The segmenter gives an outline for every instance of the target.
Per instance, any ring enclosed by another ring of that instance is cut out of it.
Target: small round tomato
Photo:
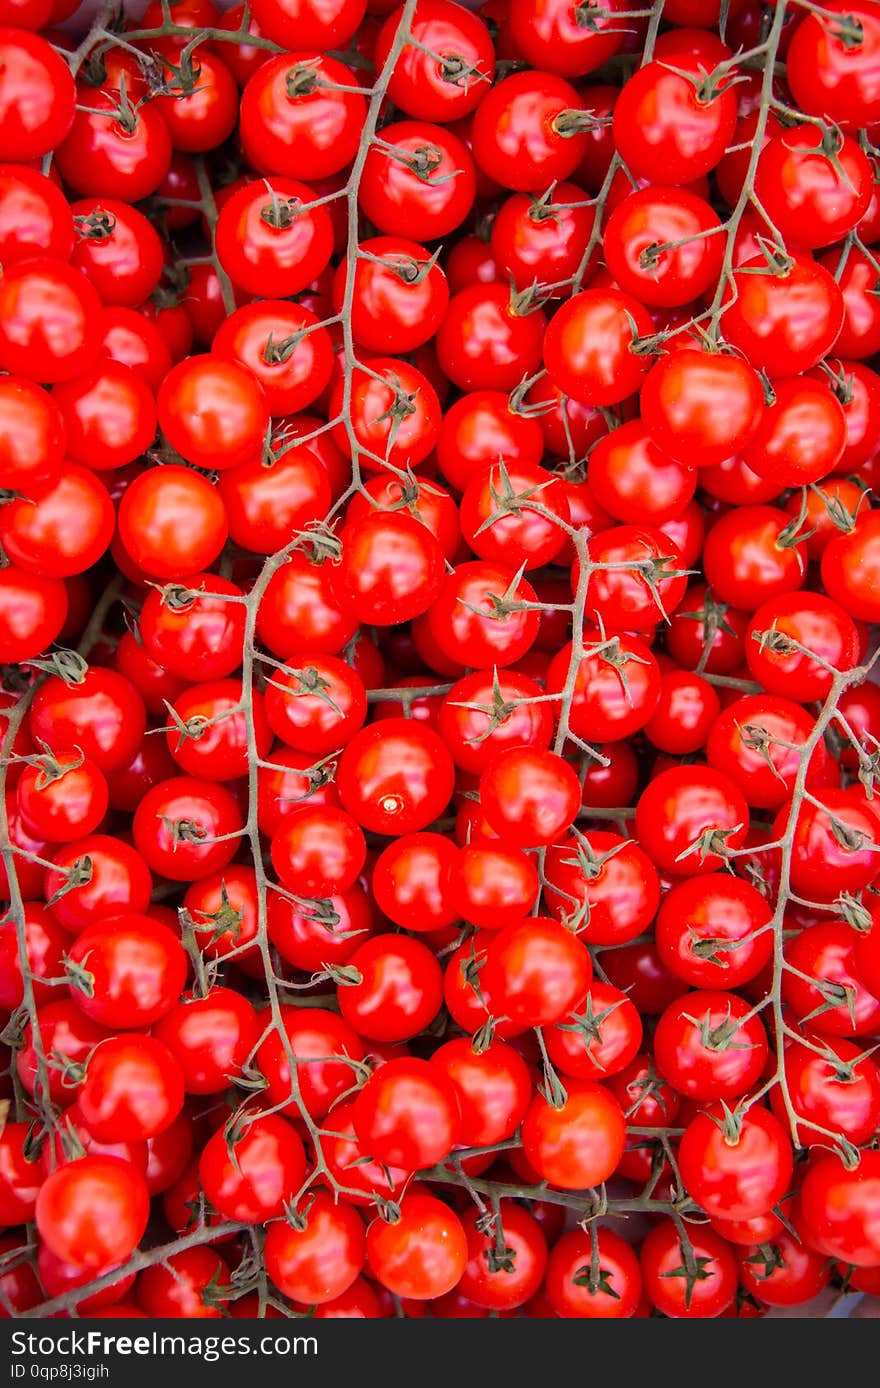
[[[577,1229],[565,1233],[551,1249],[547,1270],[547,1295],[556,1314],[564,1318],[629,1318],[633,1316],[642,1295],[642,1281],[639,1260],[631,1245],[617,1233],[603,1227],[595,1229],[595,1238],[588,1232]]]
[[[540,1225],[533,1215],[512,1200],[500,1202],[495,1221],[487,1229],[481,1216],[473,1216],[466,1221],[468,1261],[458,1286],[461,1295],[488,1309],[507,1312],[524,1305],[540,1288],[547,1266],[547,1243]],[[503,1241],[503,1252],[500,1251],[499,1241]]]
[[[544,337],[544,361],[552,383],[563,394],[582,404],[604,406],[616,405],[637,390],[651,359],[633,350],[638,338],[651,336],[653,324],[645,308],[631,296],[615,289],[588,289],[565,301],[551,320]]]
[[[529,913],[537,900],[540,884],[536,866],[528,854],[489,838],[473,838],[458,850],[448,870],[447,879],[449,898],[455,909],[455,914],[480,928],[495,930],[521,919]]]
[[[822,1253],[858,1267],[873,1267],[880,1264],[880,1223],[878,1219],[878,1196],[880,1192],[880,1152],[869,1150],[860,1152],[858,1164],[847,1168],[837,1155],[824,1155],[808,1166],[800,1195],[800,1228],[807,1243]]]
[[[546,319],[539,306],[529,301],[520,302],[507,283],[478,284],[465,287],[452,297],[436,338],[437,357],[441,368],[450,381],[464,392],[513,390],[540,366]]]
[[[736,1260],[731,1246],[709,1228],[689,1224],[685,1238],[671,1218],[664,1217],[655,1224],[642,1245],[640,1259],[645,1294],[652,1305],[670,1318],[714,1318],[722,1315],[734,1300],[738,1279]]]
[[[213,574],[196,574],[188,578],[186,585],[174,584],[151,590],[147,595],[139,617],[139,632],[145,648],[155,661],[168,671],[188,681],[208,682],[226,678],[241,664],[246,613],[241,589],[228,580]]]
[[[84,670],[77,678],[68,681],[53,675],[42,684],[30,708],[29,723],[32,736],[56,753],[79,751],[105,773],[125,764],[137,750],[144,735],[146,716],[142,699],[130,681],[112,671],[93,666]]]
[[[273,1028],[262,1042],[256,1056],[256,1067],[267,1079],[266,1095],[270,1102],[292,1117],[308,1115],[315,1121],[322,1119],[335,1104],[356,1087],[359,1062],[364,1061],[364,1047],[350,1025],[335,1012],[316,1007],[281,1006],[281,1029]],[[293,1071],[288,1055],[294,1056]]]
[[[292,1125],[283,1118],[274,1114],[262,1116],[251,1114],[215,1132],[205,1145],[199,1163],[199,1178],[207,1199],[223,1218],[246,1224],[258,1224],[282,1215],[286,1205],[298,1192],[305,1173],[306,1160],[302,1141]]]
[[[170,777],[151,788],[137,808],[132,824],[135,845],[152,870],[175,881],[188,882],[204,877],[229,863],[235,855],[242,832],[242,813],[234,796],[221,785],[193,777]]]
[[[342,804],[364,829],[377,834],[398,836],[427,828],[445,810],[452,793],[455,772],[451,758],[439,735],[426,725],[407,719],[393,718],[360,729],[343,750],[337,769],[337,786]]]
[[[330,569],[331,591],[342,607],[364,624],[388,626],[410,620],[427,610],[439,593],[445,574],[443,553],[437,539],[421,522],[402,512],[373,511],[361,519],[349,521],[340,533],[342,553]]]
[[[789,47],[787,76],[796,102],[805,111],[845,126],[868,124],[880,119],[880,92],[876,79],[877,54],[880,49],[880,20],[872,3],[829,0],[822,15],[808,13],[793,33]],[[850,32],[850,25],[857,26],[856,35]]]
[[[852,528],[838,535],[830,541],[822,557],[821,574],[823,584],[829,595],[852,617],[860,621],[875,622],[880,618],[880,602],[877,597],[880,572],[880,513],[870,510],[862,510]]]
[[[806,1304],[821,1293],[829,1281],[828,1260],[823,1254],[807,1246],[799,1235],[782,1228],[769,1239],[759,1245],[753,1244],[742,1249],[738,1256],[740,1281],[746,1291],[768,1306],[798,1306]]]
[[[760,1017],[752,1013],[747,1002],[737,994],[722,991],[696,990],[669,1004],[659,1018],[654,1038],[655,1061],[660,1074],[682,1095],[702,1101],[739,1099],[762,1075],[768,1054],[768,1041]]]
[[[762,255],[756,255],[735,268],[724,302],[723,331],[728,342],[743,353],[752,367],[773,377],[794,375],[815,366],[834,345],[843,322],[844,310],[841,291],[829,271],[806,254],[795,252],[781,260],[779,268],[768,274],[768,260]]]
[[[697,474],[692,468],[665,453],[650,436],[641,421],[633,420],[622,425],[597,443],[590,454],[587,475],[588,483],[597,502],[614,520],[638,524],[659,525],[680,515],[693,496],[697,483]]]
[[[423,1060],[403,1058],[386,1061],[371,1075],[355,1099],[353,1114],[356,1136],[363,1152],[383,1164],[410,1171],[432,1166],[445,1159],[459,1140],[461,1123],[460,1107],[455,1087],[440,1069]]]
[[[0,484],[5,490],[26,492],[28,487],[36,484],[42,486],[58,475],[66,450],[66,431],[61,411],[51,395],[34,382],[19,376],[9,375],[0,378]]]
[[[366,97],[353,90],[352,72],[333,57],[306,52],[284,53],[266,60],[248,80],[242,94],[240,112],[240,136],[249,163],[261,173],[278,174],[308,180],[324,178],[344,168],[356,155],[367,108]]]
[[[54,851],[51,856],[56,867],[45,870],[44,891],[46,898],[53,900],[52,913],[63,927],[72,934],[78,934],[83,928],[100,919],[132,912],[139,915],[146,913],[150,903],[152,876],[143,856],[124,840],[107,835],[93,834],[66,844]]]
[[[572,690],[561,717],[567,716],[568,730],[584,741],[617,743],[644,728],[656,714],[661,693],[661,678],[656,658],[648,645],[637,637],[625,635],[603,640],[600,631],[592,632],[585,632],[588,650],[579,660]],[[546,693],[560,700],[567,689],[573,657],[573,645],[568,643],[553,657],[546,678]]]
[[[356,341],[368,351],[385,354],[411,352],[434,336],[446,317],[449,306],[449,293],[445,273],[418,241],[397,236],[381,236],[361,241],[352,286],[348,285],[348,268],[344,259],[336,272],[331,293],[335,311],[350,313],[352,333]]]
[[[90,369],[98,356],[99,346],[97,327],[101,312],[101,301],[91,283],[74,267],[49,257],[32,257],[6,268],[0,286],[0,368],[43,383],[67,381]]]
[[[76,102],[76,91],[68,64],[45,38],[17,27],[5,27],[0,30],[0,158],[26,164],[49,153],[66,137],[74,121]]]
[[[460,517],[462,532],[469,546],[478,557],[488,562],[513,563],[527,571],[551,562],[566,542],[565,526],[570,522],[570,512],[562,481],[540,467],[502,462],[490,466],[474,477],[465,489],[461,502]]]
[[[396,1042],[408,1040],[419,1033],[433,1021],[443,1000],[443,979],[440,967],[432,951],[424,943],[402,935],[376,935],[359,946],[350,957],[346,969],[351,981],[346,980],[339,988],[339,1005],[343,1018],[362,1036],[378,1042]]]
[[[695,1115],[687,1125],[679,1143],[678,1160],[684,1185],[692,1196],[710,1216],[737,1219],[748,1219],[769,1212],[789,1188],[793,1167],[793,1153],[791,1141],[782,1123],[766,1109],[757,1104],[744,1113],[729,1116],[720,1104]]]
[[[24,1224],[33,1219],[36,1202],[45,1174],[39,1155],[39,1149],[32,1151],[29,1124],[22,1122],[8,1122],[0,1135],[0,1218],[5,1226]]]
[[[654,186],[633,191],[614,209],[606,224],[603,241],[605,261],[611,274],[621,289],[647,306],[674,307],[689,303],[714,287],[721,268],[724,246],[720,220],[706,201],[684,188],[658,188]]]
[[[144,1028],[169,1012],[176,1003],[184,985],[187,967],[186,956],[178,939],[164,926],[145,916],[128,913],[94,923],[80,933],[69,952],[69,960],[75,971],[71,972],[71,996],[84,1013],[99,1024],[120,1029]]]
[[[562,182],[538,198],[525,193],[516,193],[507,199],[497,211],[492,225],[491,245],[495,261],[501,272],[496,277],[500,279],[509,276],[516,290],[522,293],[539,284],[548,297],[562,298],[569,287],[575,283],[594,228],[595,213],[578,184]]]
[[[172,1254],[165,1261],[146,1267],[138,1277],[136,1295],[141,1314],[150,1317],[181,1319],[219,1319],[224,1313],[224,1298],[213,1293],[229,1286],[231,1273],[228,1266],[212,1246],[197,1245]]]
[[[295,551],[272,577],[263,594],[257,616],[257,635],[273,654],[282,659],[297,650],[338,654],[354,635],[359,626],[354,615],[344,611],[329,592],[328,572],[320,561],[313,561],[304,551]]]
[[[453,923],[461,913],[452,876],[458,866],[459,850],[444,835],[423,832],[404,835],[392,841],[380,854],[374,866],[371,886],[377,906],[397,925],[415,932],[439,929]]]
[[[514,746],[548,747],[552,736],[553,722],[550,704],[544,699],[541,686],[534,680],[513,670],[477,671],[458,681],[443,698],[440,708],[439,725],[440,732],[458,767],[465,771],[480,774],[497,753]]]
[[[465,1231],[458,1216],[437,1198],[414,1187],[399,1202],[399,1218],[388,1223],[381,1216],[374,1219],[367,1229],[367,1263],[377,1281],[397,1296],[427,1301],[444,1294],[458,1284],[468,1262],[468,1249]]]
[[[783,996],[798,1019],[823,1036],[872,1036],[880,1022],[880,1002],[865,986],[858,973],[856,933],[842,920],[822,920],[788,941],[785,948],[786,969],[782,982]],[[836,872],[832,865],[824,869],[825,875]],[[825,894],[830,895],[830,884]]]
[[[346,383],[340,379],[333,388],[328,409],[334,424],[331,436],[345,455],[357,457],[366,472],[375,473],[390,468],[402,471],[416,468],[425,461],[435,445],[442,413],[436,391],[424,374],[408,362],[395,357],[384,356],[371,359],[368,370],[355,368],[346,400]]]
[[[310,1192],[301,1202],[302,1209],[293,1211],[293,1219],[279,1220],[269,1225],[266,1235],[264,1253],[267,1273],[282,1294],[304,1305],[324,1305],[340,1296],[352,1286],[363,1267],[366,1254],[366,1233],[361,1217],[350,1203],[335,1200],[328,1192],[318,1190]]]
[[[567,1079],[559,1102],[551,1103],[540,1093],[535,1095],[523,1122],[521,1133],[524,1154],[542,1180],[563,1190],[579,1190],[599,1185],[608,1179],[620,1161],[626,1138],[626,1125],[619,1104],[604,1086],[587,1080]]]
[[[172,158],[172,142],[167,123],[155,101],[139,101],[135,104],[119,89],[80,84],[77,89],[78,107],[68,135],[55,151],[55,163],[66,184],[83,197],[114,198],[127,202],[137,202],[153,194],[168,175]]]
[[[215,233],[219,261],[237,287],[262,298],[284,298],[308,287],[328,265],[333,246],[333,232],[328,210],[318,204],[311,188],[295,179],[271,178],[240,186],[222,205]]]
[[[106,812],[109,798],[107,779],[98,767],[87,758],[69,754],[56,758],[50,754],[25,767],[15,789],[23,825],[32,836],[54,843],[67,842],[89,834],[99,826]]]
[[[77,1095],[77,1110],[90,1133],[100,1142],[140,1142],[159,1134],[172,1124],[182,1109],[184,1098],[184,1076],[173,1052],[161,1041],[151,1036],[116,1036],[100,1043],[87,1061],[86,1073]]]
[[[560,1021],[586,994],[592,975],[592,964],[588,951],[572,932],[550,918],[530,917],[506,926],[492,939],[480,982],[485,984],[500,1014],[525,1027],[541,1026]]]
[[[877,820],[870,801],[859,802],[844,790],[822,789],[820,803],[803,802],[794,813],[789,800],[779,812],[773,826],[774,840],[791,831],[792,836],[790,871],[791,890],[809,900],[832,901],[842,892],[857,894],[872,883],[880,869],[880,856],[876,847]]]
[[[723,865],[726,853],[741,846],[749,825],[748,805],[736,785],[726,776],[708,767],[682,766],[663,771],[651,781],[642,793],[636,809],[636,832],[640,843],[660,870],[675,876],[690,876],[714,871]]]
[[[512,411],[508,395],[499,390],[479,390],[465,393],[444,412],[437,440],[437,460],[441,473],[454,488],[462,492],[483,465],[495,464],[500,456],[510,463],[539,465],[543,451],[543,434],[540,422],[531,416]]]
[[[456,662],[456,675],[464,673],[460,667],[462,660],[475,669],[501,668],[519,661],[535,642],[539,628],[538,614],[528,607],[537,597],[533,586],[510,567],[484,561],[461,563],[445,577],[438,596],[426,615],[427,629],[444,659]]]
[[[792,699],[770,694],[744,695],[732,702],[716,717],[706,742],[706,756],[710,765],[730,778],[739,788],[751,807],[776,811],[791,794],[800,765],[800,750],[813,732],[814,718]],[[810,759],[806,781],[808,787],[828,784],[831,761],[824,744],[820,741]]]
[[[549,848],[544,861],[547,906],[551,913],[576,928],[584,943],[618,947],[632,940],[647,930],[656,913],[660,898],[660,881],[653,863],[635,841],[601,829],[575,835]]]
[[[173,464],[144,471],[126,490],[118,512],[118,534],[125,550],[144,571],[157,578],[178,580],[206,570],[218,556],[227,538],[228,528],[225,509],[220,494],[205,477],[190,468]]]
[[[151,391],[135,370],[120,362],[101,360],[90,372],[54,386],[53,396],[62,413],[66,430],[69,458],[97,471],[110,471],[135,461],[153,444],[156,430],[156,411]]]
[[[473,123],[473,152],[480,168],[504,188],[540,193],[574,173],[587,149],[589,122],[576,89],[564,79],[547,71],[522,71],[507,77],[481,98]]]
[[[652,630],[658,621],[669,617],[679,604],[686,590],[687,578],[675,543],[661,530],[653,526],[618,525],[602,531],[590,539],[587,546],[587,557],[591,566],[586,587],[586,611],[589,619],[601,628],[637,632]],[[581,565],[579,559],[572,570],[572,587],[576,590],[581,582]]]
[[[157,405],[159,425],[169,442],[185,460],[201,468],[222,470],[244,462],[261,449],[269,422],[269,413],[260,384],[244,367],[213,355],[203,355],[188,358],[174,366],[165,378],[158,394]]]
[[[496,1039],[485,1050],[475,1051],[469,1036],[446,1041],[431,1056],[430,1063],[450,1080],[457,1094],[460,1110],[458,1141],[468,1147],[488,1146],[505,1140],[516,1131],[528,1107],[532,1091],[531,1077],[525,1061],[512,1047]]]
[[[562,1075],[601,1081],[625,1069],[637,1054],[642,1041],[642,1023],[636,1008],[623,992],[609,984],[593,979],[584,1001],[576,1004],[566,1018],[545,1031],[545,1042],[550,1059]]]
[[[222,986],[215,987],[205,996],[188,995],[159,1021],[152,1034],[175,1056],[182,1071],[186,1092],[192,1094],[222,1093],[241,1071],[261,1033],[257,1015],[251,1003],[238,992]]]
[[[671,972],[696,988],[735,988],[755,977],[769,961],[773,952],[773,932],[767,928],[772,918],[771,908],[763,896],[749,883],[730,874],[721,872],[689,878],[676,884],[664,897],[655,925],[655,936],[659,956]]]
[[[91,1155],[60,1166],[46,1178],[37,1197],[36,1220],[38,1232],[49,1248],[57,1257],[78,1267],[89,1269],[97,1274],[130,1258],[145,1232],[149,1215],[149,1196],[144,1177],[131,1164],[114,1157]]]
[[[363,833],[354,818],[343,809],[329,805],[307,806],[292,810],[283,816],[271,839],[270,849],[272,864],[285,887],[301,900],[320,899],[345,891],[354,885],[364,865],[366,849]]]
[[[503,750],[491,761],[480,776],[479,791],[482,810],[493,829],[506,842],[519,847],[532,847],[549,844],[570,828],[580,808],[580,784],[572,767],[559,755],[543,749],[525,747]]]
[[[880,1073],[873,1058],[865,1054],[856,1043],[825,1034],[812,1039],[819,1041],[822,1050],[814,1050],[812,1046],[794,1042],[786,1049],[783,1060],[786,1089],[798,1122],[795,1129],[796,1141],[800,1147],[822,1147],[828,1143],[827,1133],[839,1133],[855,1146],[863,1146],[871,1140],[880,1118]],[[782,1123],[790,1122],[781,1086],[775,1086],[770,1093],[771,1106]]]
[[[38,1008],[39,1046],[58,1061],[58,1066],[44,1066],[40,1059],[33,1023],[29,1021],[23,1033],[22,1046],[16,1056],[16,1069],[21,1082],[28,1094],[34,1094],[38,1087],[60,1108],[67,1108],[75,1099],[78,1080],[86,1061],[96,1046],[110,1035],[108,1031],[85,1016],[70,998],[48,1002]],[[41,1075],[45,1069],[45,1084]]]

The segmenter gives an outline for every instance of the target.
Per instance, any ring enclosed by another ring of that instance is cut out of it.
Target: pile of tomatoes
[[[438,0],[255,0],[223,12],[210,0],[151,0],[142,18],[103,15],[84,36],[69,0],[1,0],[0,57],[0,661],[2,665],[0,1315],[621,1318],[762,1315],[837,1288],[880,1294],[880,688],[871,680],[880,610],[880,143],[880,5],[874,0],[602,0],[489,0],[478,10]]]

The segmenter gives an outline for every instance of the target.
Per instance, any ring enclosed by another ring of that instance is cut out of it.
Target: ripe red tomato
[[[736,988],[758,975],[773,954],[773,932],[766,928],[773,917],[771,908],[763,896],[750,883],[724,872],[685,879],[674,886],[664,897],[655,925],[655,937],[659,956],[671,972],[696,988]]]
[[[729,78],[708,75],[696,56],[682,52],[676,54],[674,64],[659,59],[645,64],[627,82],[613,111],[613,132],[616,148],[632,175],[676,186],[692,182],[716,166],[732,141],[737,115],[736,91]]]
[[[465,1231],[457,1215],[442,1202],[415,1186],[399,1202],[400,1217],[394,1222],[386,1222],[381,1216],[374,1219],[367,1229],[366,1253],[368,1266],[378,1282],[397,1296],[427,1301],[444,1294],[458,1284],[468,1262],[468,1249]]]
[[[186,1092],[192,1094],[221,1093],[240,1072],[261,1034],[256,1010],[247,999],[231,988],[213,987],[206,996],[187,995],[154,1026],[153,1036],[172,1053],[181,1069]]]
[[[37,1197],[36,1222],[39,1234],[53,1254],[77,1267],[91,1270],[97,1275],[130,1257],[145,1232],[149,1215],[149,1196],[144,1177],[131,1164],[114,1157],[90,1155],[60,1166],[46,1178]]]
[[[785,1126],[771,1113],[757,1104],[743,1114],[736,1114],[730,1121],[721,1106],[715,1106],[694,1116],[687,1125],[680,1141],[678,1155],[679,1166],[687,1189],[708,1214],[725,1218],[746,1219],[769,1212],[788,1190],[793,1170],[793,1150]]]
[[[625,1144],[626,1126],[619,1104],[605,1087],[592,1081],[567,1078],[564,1088],[565,1098],[560,1104],[550,1103],[540,1092],[534,1096],[523,1123],[521,1133],[524,1154],[541,1179],[564,1190],[579,1190],[598,1185],[607,1180],[618,1164]]]
[[[494,77],[495,58],[490,31],[481,18],[449,0],[419,0],[409,24],[409,41],[404,44],[389,75],[387,96],[409,116],[445,124],[465,116],[481,103]],[[402,8],[393,8],[376,39],[375,58],[377,71],[381,71],[387,60],[401,21]]]
[[[343,1018],[362,1036],[378,1042],[396,1042],[408,1040],[423,1030],[435,1018],[443,999],[443,976],[433,952],[422,942],[400,935],[377,935],[358,946],[345,966],[351,978],[340,987],[339,1004]]]
[[[45,38],[17,27],[3,27],[0,33],[0,160],[25,163],[48,154],[65,138],[75,120],[76,92],[69,66]]]
[[[336,1299],[350,1288],[363,1268],[366,1256],[366,1232],[361,1217],[352,1206],[344,1201],[336,1201],[328,1192],[317,1190],[304,1197],[295,1215],[296,1224],[281,1219],[269,1225],[264,1247],[267,1273],[284,1296],[306,1305],[323,1305]]]
[[[823,1155],[809,1165],[801,1188],[800,1205],[801,1229],[806,1241],[820,1252],[858,1267],[880,1265],[880,1229],[878,1225],[876,1196],[880,1179],[880,1153],[868,1150],[860,1153],[858,1164],[851,1168],[846,1166],[836,1154]]]
[[[261,173],[310,180],[323,178],[344,168],[356,154],[366,111],[366,98],[354,91],[350,70],[332,57],[305,52],[279,54],[260,65],[247,82],[241,97],[240,136],[249,163]]]
[[[530,917],[503,928],[490,944],[482,978],[500,1014],[525,1027],[540,1026],[559,1021],[584,997],[592,976],[592,963],[588,952],[573,933],[549,918]]]
[[[538,1221],[525,1209],[512,1201],[500,1202],[497,1219],[486,1229],[479,1215],[466,1221],[468,1260],[458,1286],[461,1295],[467,1297],[477,1305],[492,1310],[507,1312],[524,1305],[540,1289],[547,1266],[547,1243]],[[499,1253],[498,1242],[503,1232],[504,1251]]]
[[[689,993],[665,1007],[658,1021],[654,1039],[654,1053],[658,1070],[674,1089],[684,1096],[702,1101],[735,1099],[743,1096],[762,1074],[768,1054],[767,1036],[760,1017],[752,1014],[747,1002],[736,993],[700,989]]]
[[[737,786],[723,774],[707,767],[682,766],[663,771],[650,782],[640,797],[636,811],[636,831],[640,842],[658,869],[675,876],[688,876],[712,872],[722,866],[727,852],[742,846],[749,823],[748,806]]]
[[[587,944],[621,946],[645,932],[656,914],[660,898],[660,884],[656,869],[647,855],[636,842],[610,832],[590,829],[587,833],[578,833],[549,848],[544,861],[547,905],[552,914],[572,925]]]
[[[353,1117],[356,1135],[362,1150],[381,1163],[409,1171],[430,1167],[442,1161],[459,1141],[461,1122],[459,1102],[455,1086],[438,1068],[423,1060],[402,1058],[388,1061],[372,1074],[354,1100]]]
[[[198,1245],[173,1254],[162,1264],[157,1263],[145,1268],[138,1278],[136,1294],[141,1313],[150,1317],[181,1319],[218,1319],[224,1315],[224,1298],[214,1294],[214,1289],[229,1287],[230,1269],[213,1247]]]
[[[173,464],[144,471],[126,490],[118,512],[118,537],[134,562],[155,578],[178,580],[206,570],[219,555],[229,531],[226,514],[221,495],[204,476],[189,468]]]
[[[118,89],[96,88],[81,83],[76,89],[77,109],[68,134],[56,150],[55,161],[66,183],[83,197],[115,198],[125,202],[136,202],[153,194],[166,177],[171,166],[172,142],[167,123],[156,102],[134,103]]]
[[[77,1110],[89,1132],[100,1142],[140,1142],[158,1135],[172,1124],[182,1109],[184,1098],[184,1074],[173,1053],[162,1041],[154,1037],[112,1037],[98,1045],[87,1062],[86,1073],[77,1095]]]
[[[344,749],[338,763],[337,785],[341,803],[365,830],[378,834],[398,836],[427,828],[445,809],[452,794],[454,770],[450,755],[437,733],[425,725],[406,719],[394,718],[360,729]]]
[[[645,1293],[650,1303],[665,1315],[674,1318],[714,1318],[723,1314],[733,1301],[738,1283],[737,1263],[731,1246],[709,1228],[688,1225],[686,1242],[671,1218],[662,1218],[651,1230],[640,1249],[640,1261]]]
[[[223,1218],[247,1224],[258,1224],[282,1215],[286,1205],[298,1192],[305,1173],[305,1154],[302,1142],[292,1125],[280,1116],[251,1114],[225,1126],[213,1134],[204,1147],[199,1162],[199,1178],[204,1192],[213,1207]]]
[[[605,1228],[595,1230],[595,1252],[591,1233],[574,1229],[564,1234],[551,1248],[547,1270],[547,1297],[556,1314],[565,1318],[631,1318],[635,1312],[642,1294],[642,1280],[638,1256],[629,1243],[617,1233]]]
[[[544,337],[544,361],[552,383],[563,394],[578,402],[594,406],[616,405],[637,390],[651,359],[632,349],[638,338],[651,336],[653,325],[646,309],[634,297],[614,289],[588,289],[566,301],[552,318]]]

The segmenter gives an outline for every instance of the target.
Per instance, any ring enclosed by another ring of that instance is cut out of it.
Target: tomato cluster
[[[880,611],[880,136],[880,4],[875,0],[662,0],[641,12],[625,0],[485,0],[256,0],[223,12],[210,0],[152,0],[142,18],[70,40],[71,0],[9,0],[0,13],[0,713],[3,719],[0,987],[5,1105],[0,1123],[0,1315],[421,1317],[676,1318],[766,1314],[841,1286],[880,1293],[880,755],[880,691],[871,679]]]

